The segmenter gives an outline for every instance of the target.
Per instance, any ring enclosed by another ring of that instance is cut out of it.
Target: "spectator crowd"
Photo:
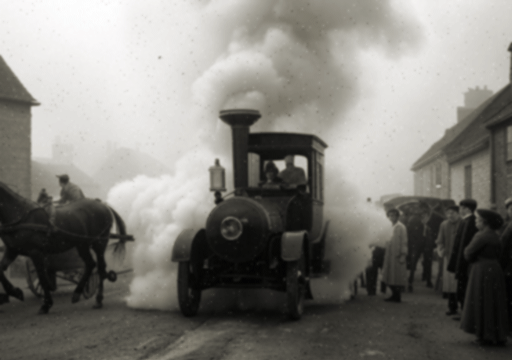
[[[438,286],[447,302],[447,315],[460,322],[461,329],[477,336],[475,343],[480,346],[504,346],[512,328],[512,197],[505,201],[508,223],[495,211],[478,208],[477,202],[472,199],[466,199],[443,209],[442,213],[435,211],[425,202],[420,201],[411,213],[405,213],[395,208],[389,209],[386,214],[393,227],[391,238],[385,244],[373,244],[372,264],[366,270],[366,284],[368,295],[376,295],[379,268],[382,272],[381,292],[385,292],[388,286],[393,294],[384,301],[401,303],[403,291],[414,292],[414,280],[418,262],[422,259],[423,268],[422,279],[430,289]],[[432,278],[432,267],[434,256],[438,259],[439,270],[436,279]]]

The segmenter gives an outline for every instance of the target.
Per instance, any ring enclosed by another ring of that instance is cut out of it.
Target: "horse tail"
[[[121,235],[120,239],[116,243],[112,244],[113,248],[113,254],[121,260],[123,260],[125,255],[126,250],[125,248],[126,238],[123,236],[126,235],[126,226],[123,220],[120,216],[114,209],[109,206],[109,208],[114,218],[116,225],[118,234]]]

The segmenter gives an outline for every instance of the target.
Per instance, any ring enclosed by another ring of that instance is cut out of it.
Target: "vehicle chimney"
[[[242,109],[221,110],[219,116],[219,117],[232,128],[232,142],[234,178],[234,184],[235,190],[242,188],[246,188],[248,185],[248,141],[249,127],[255,123],[261,116],[258,110]]]

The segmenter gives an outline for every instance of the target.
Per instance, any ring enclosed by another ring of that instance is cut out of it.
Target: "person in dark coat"
[[[501,253],[501,243],[497,231],[503,224],[503,219],[499,214],[493,211],[479,208],[476,212],[476,226],[479,230],[464,250],[464,257],[470,264],[470,271],[461,323],[461,329],[477,336],[476,344],[481,345],[505,345],[509,328],[506,301],[505,279],[499,261]]]
[[[502,250],[500,261],[501,266],[504,273],[505,279],[507,298],[507,307],[509,318],[509,328],[512,329],[512,198],[508,198],[505,202],[508,217],[510,219],[504,231],[501,236]]]
[[[418,215],[411,218],[408,225],[409,253],[409,269],[410,271],[408,285],[408,290],[412,293],[414,277],[418,260],[423,256],[423,279],[426,281],[427,287],[433,288],[432,279],[432,267],[433,253],[435,246],[435,242],[438,236],[441,223],[444,221],[443,217],[431,210],[428,204],[420,201],[418,208]]]
[[[474,212],[477,207],[477,202],[472,199],[464,199],[459,204],[460,213],[462,220],[456,234],[452,251],[447,268],[449,272],[454,273],[457,280],[457,297],[461,310],[464,306],[464,302],[469,275],[468,266],[468,262],[464,256],[464,251],[471,241],[473,237],[478,231],[475,222],[475,217]],[[454,317],[455,320],[460,320],[460,317]]]
[[[85,197],[81,189],[75,183],[71,183],[68,175],[64,174],[65,175],[57,175],[57,178],[59,178],[59,185],[61,186],[60,199],[56,201],[56,204],[62,205],[80,200],[85,198]]]

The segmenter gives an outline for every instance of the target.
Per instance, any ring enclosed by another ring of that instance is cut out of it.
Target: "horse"
[[[98,200],[84,199],[54,208],[51,218],[44,208],[12,191],[6,184],[0,182],[0,234],[5,246],[4,256],[0,262],[0,281],[7,295],[23,301],[24,295],[22,290],[13,286],[4,274],[8,267],[19,255],[30,257],[35,267],[44,293],[43,302],[38,314],[47,314],[53,305],[53,301],[50,292],[55,290],[56,284],[48,277],[45,264],[47,255],[60,253],[76,248],[85,265],[85,270],[72,295],[72,303],[78,302],[86,284],[96,264],[89,249],[95,252],[100,280],[94,309],[102,308],[103,294],[103,281],[109,277],[106,271],[105,253],[110,236],[110,230],[115,220],[120,240],[114,244],[114,254],[124,254],[125,242],[133,239],[126,232],[126,227],[121,217],[112,208]]]

